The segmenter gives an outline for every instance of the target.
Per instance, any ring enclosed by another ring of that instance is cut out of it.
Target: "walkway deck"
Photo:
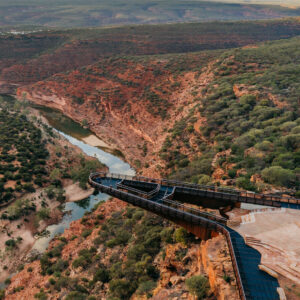
[[[226,225],[226,219],[222,217],[195,209],[187,206],[174,200],[174,196],[179,197],[189,195],[195,197],[227,202],[241,202],[266,205],[278,207],[289,207],[297,209],[300,208],[300,199],[282,198],[273,196],[242,192],[235,190],[216,187],[195,185],[165,180],[160,180],[142,177],[121,175],[117,174],[95,173],[90,176],[90,184],[100,191],[170,219],[192,224],[213,231],[221,233],[226,237],[228,244],[235,274],[238,288],[241,299],[270,300],[275,300],[280,299],[276,289],[279,285],[277,280],[258,268],[261,258],[260,252],[246,245],[242,236],[238,233]]]

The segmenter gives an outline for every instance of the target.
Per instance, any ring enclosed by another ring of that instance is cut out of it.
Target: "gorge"
[[[46,132],[40,142],[51,148],[46,165],[49,171],[44,183],[33,177],[33,186],[63,183],[65,200],[79,200],[84,193],[93,193],[86,185],[87,177],[94,165],[112,172],[183,181],[201,185],[213,185],[218,187],[295,198],[299,198],[300,138],[299,95],[300,23],[298,18],[268,21],[219,22],[116,27],[112,28],[50,29],[27,33],[4,32],[0,37],[0,92],[13,94],[19,100],[9,108],[11,113],[17,108],[23,116],[33,108],[37,113],[28,120]],[[202,281],[207,299],[238,299],[237,286],[225,238],[221,235],[205,241],[195,237],[171,222],[102,194],[97,194],[77,203],[66,202],[59,218],[49,225],[35,219],[47,227],[48,235],[40,238],[33,247],[43,253],[26,259],[19,269],[19,273],[5,280],[5,288],[0,297],[7,299],[120,299],[193,299],[189,281]],[[275,277],[288,299],[299,299],[300,287],[300,245],[294,237],[300,234],[298,223],[299,211],[290,207],[272,208],[247,206],[242,204],[223,207],[229,224],[248,245],[260,252],[260,268]],[[14,147],[2,155],[5,167],[0,178],[3,183],[5,201],[10,196],[13,179],[19,180],[22,186],[29,187],[8,170],[15,170],[9,163],[14,153]],[[196,201],[190,207],[219,216],[218,207],[210,207]],[[3,229],[3,249],[10,250],[10,234]],[[48,131],[61,134],[61,144],[46,134]],[[47,207],[38,207],[36,214],[44,216],[47,222]],[[12,134],[0,135],[8,143],[17,133],[11,129]],[[31,173],[44,171],[23,162]],[[46,118],[48,124],[57,130],[52,130],[39,122],[40,118]],[[23,147],[21,151],[25,156],[30,154]],[[48,206],[56,201],[47,198]],[[17,236],[12,235],[18,248]]]

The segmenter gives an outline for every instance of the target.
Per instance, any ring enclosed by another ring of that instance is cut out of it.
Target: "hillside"
[[[289,40],[263,44],[258,46],[226,51],[222,53],[213,51],[190,54],[104,59],[95,64],[67,73],[58,74],[45,81],[18,89],[19,96],[37,103],[57,108],[73,118],[88,125],[97,134],[123,151],[128,159],[138,167],[143,167],[143,172],[169,174],[178,178],[195,182],[217,182],[228,185],[233,184],[246,189],[257,190],[270,189],[268,183],[288,188],[292,187],[298,189],[299,181],[299,107],[297,78],[299,51],[299,37]]]
[[[36,82],[47,78],[57,73],[70,71],[96,62],[101,58],[119,55],[143,55],[193,52],[198,51],[239,47],[266,40],[283,39],[299,35],[300,31],[300,24],[297,19],[286,20],[249,22],[236,22],[194,23],[188,24],[133,26],[128,27],[84,29],[57,31],[59,30],[37,32],[28,34],[8,34],[0,35],[0,92],[12,92],[17,86]]]
[[[198,0],[184,1],[180,0],[146,1],[126,1],[122,0],[112,1],[104,1],[88,0],[83,2],[78,0],[74,1],[66,0],[54,0],[50,2],[45,0],[32,0],[24,2],[19,0],[14,0],[10,1],[0,0],[0,26],[33,25],[39,25],[53,27],[84,27],[113,25],[136,24],[172,23],[185,22],[192,22],[214,20],[236,20],[267,19],[294,16],[299,16],[300,11],[297,9],[279,6],[283,3],[274,3],[278,6],[272,6],[268,3],[261,2],[262,5],[252,5],[248,3],[226,3],[210,1],[196,1]]]
[[[23,264],[26,257],[35,242],[35,235],[41,234],[48,225],[57,223],[63,217],[62,206],[68,200],[67,187],[77,188],[76,194],[83,194],[83,199],[94,191],[86,189],[87,177],[91,170],[104,169],[103,165],[93,158],[82,155],[81,151],[59,135],[32,109],[27,107],[8,96],[0,96],[0,103],[0,206],[0,282],[4,281],[8,276],[16,271]],[[75,171],[81,175],[74,176]],[[64,157],[69,157],[68,161]]]
[[[187,278],[192,278],[196,275],[209,276],[209,282],[205,279],[207,299],[216,299],[213,292],[221,297],[227,297],[233,300],[238,299],[233,272],[225,240],[221,236],[207,242],[197,240],[185,231],[154,215],[137,208],[131,207],[119,200],[111,199],[104,203],[100,203],[93,211],[80,220],[72,223],[70,228],[61,236],[54,239],[48,251],[37,260],[30,263],[14,278],[6,291],[6,299],[24,298],[29,299],[59,299],[63,297],[67,300],[80,299],[159,299],[164,300],[177,298],[184,299],[193,299],[188,292]],[[203,254],[199,255],[200,250]]]

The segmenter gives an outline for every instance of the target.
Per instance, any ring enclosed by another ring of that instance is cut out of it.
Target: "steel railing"
[[[268,194],[262,194],[246,191],[241,191],[222,187],[212,186],[193,184],[171,180],[150,178],[142,176],[136,176],[117,174],[113,173],[100,172],[96,173],[92,173],[91,176],[103,176],[108,178],[123,179],[139,181],[152,183],[156,183],[162,185],[172,186],[176,186],[199,190],[203,191],[212,192],[216,195],[221,199],[226,197],[230,197],[231,199],[240,202],[244,202],[254,204],[269,206],[279,206],[275,203],[282,202],[292,204],[296,204],[300,205],[300,199],[296,199],[291,197],[281,196],[281,197]]]
[[[176,208],[192,214],[206,218],[220,223],[226,225],[227,221],[227,219],[222,217],[217,216],[213,214],[196,209],[188,206],[181,203],[163,198],[162,201],[162,203],[168,206],[174,207]]]
[[[146,199],[150,199],[151,198],[155,195],[157,194],[160,189],[161,186],[158,183],[155,189],[149,192],[145,192],[127,185],[122,183],[123,181],[123,180],[119,183],[117,183],[117,188],[120,189],[124,189],[132,192],[138,195],[145,197]]]

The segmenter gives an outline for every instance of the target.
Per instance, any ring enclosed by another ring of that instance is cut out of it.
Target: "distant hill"
[[[257,0],[212,0],[210,1],[221,2],[230,3],[249,4],[254,4],[267,5],[267,4],[284,6],[289,7],[300,7],[300,4],[298,0]]]
[[[0,26],[31,25],[37,25],[55,27],[84,27],[129,24],[146,24],[163,23],[192,22],[214,20],[240,20],[265,19],[287,17],[300,15],[300,9],[295,9],[279,6],[272,6],[268,4],[260,5],[251,5],[252,1],[239,1],[242,3],[216,3],[215,1],[179,0],[163,0],[159,1],[151,0],[133,0],[129,1],[121,0],[112,1],[104,0],[100,1],[94,0],[54,0],[50,1],[42,0],[30,0],[25,2],[20,0],[0,0]],[[284,3],[293,5],[294,0],[289,1]]]
[[[125,55],[144,55],[193,52],[198,51],[234,48],[269,40],[283,39],[300,35],[300,22],[296,20],[279,20],[269,21],[217,22],[158,25],[129,26],[110,28],[79,29],[43,31],[27,34],[6,34],[0,35],[0,92],[12,92],[17,86],[36,82],[47,78],[57,73],[68,71],[91,64],[105,57]]]

